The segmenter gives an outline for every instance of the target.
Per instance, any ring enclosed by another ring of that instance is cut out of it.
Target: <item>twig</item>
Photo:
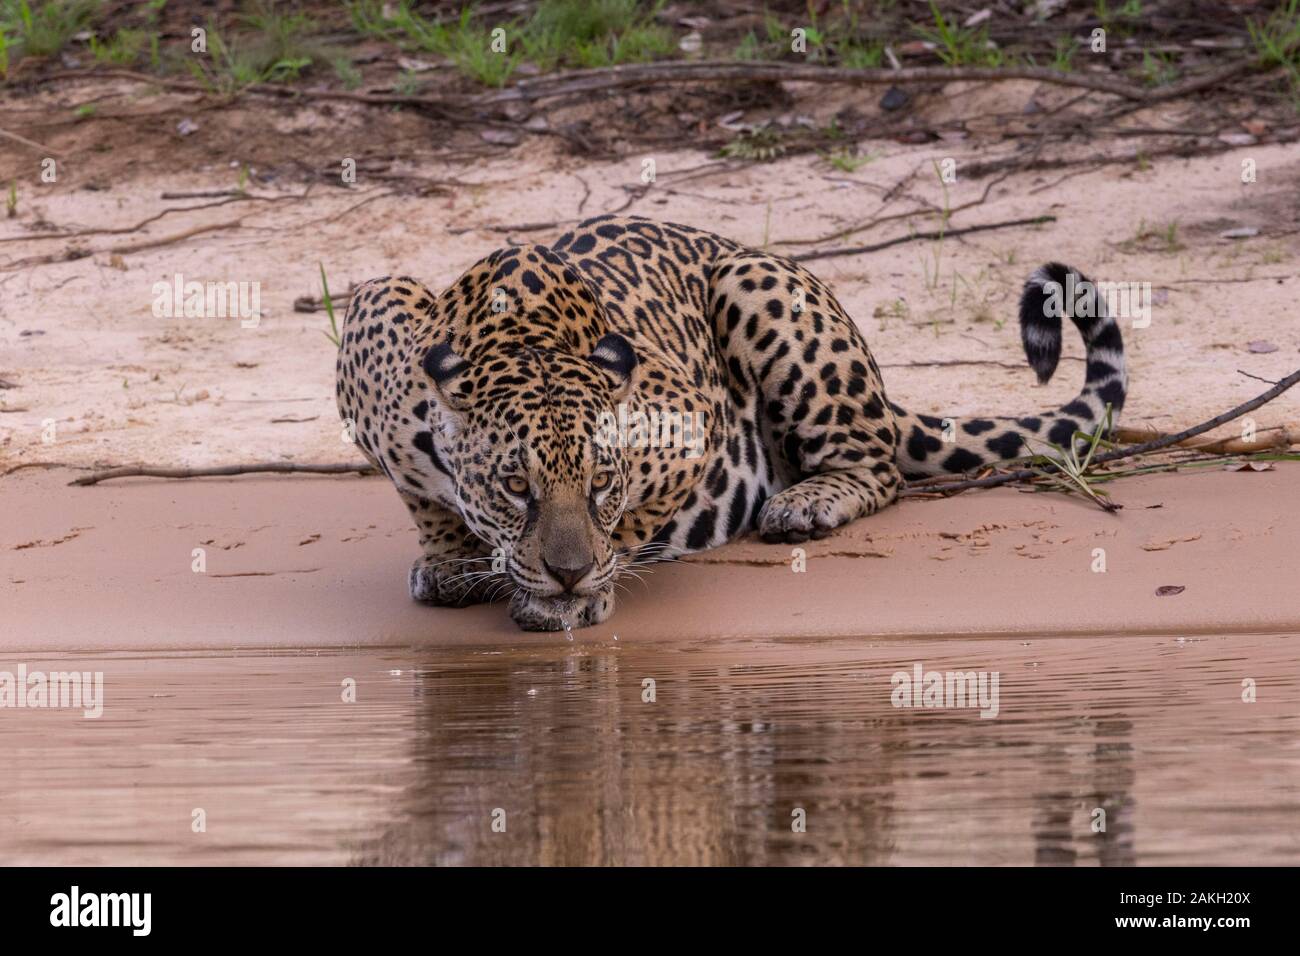
[[[0,128],[0,136],[41,152],[48,156],[61,157],[62,153],[49,148],[19,135]]]
[[[1153,89],[1096,74],[1077,72],[1069,73],[1043,67],[922,67],[859,69],[784,62],[680,61],[620,65],[559,73],[520,82],[506,89],[471,96],[382,94],[320,89],[307,90],[257,82],[229,92],[225,95],[257,94],[281,98],[341,100],[384,106],[403,105],[436,110],[450,121],[482,123],[467,114],[471,108],[600,92],[647,84],[794,82],[841,83],[854,86],[895,85],[904,83],[997,82],[1025,80],[1110,94],[1132,102],[1151,105],[1220,85],[1236,76],[1260,69],[1258,61],[1245,57],[1219,70]],[[223,92],[203,83],[158,77],[127,70],[111,69],[82,72],[74,71],[51,74],[46,80],[120,78],[171,90],[221,96]]]
[[[1018,226],[1037,225],[1056,221],[1056,216],[1044,215],[1036,217],[981,224],[962,228],[931,231],[916,233],[869,245],[852,247],[844,247],[798,254],[789,258],[795,261],[807,261],[819,259],[869,253],[893,246],[910,242],[931,239],[942,239],[957,236]]]
[[[270,196],[254,196],[237,193],[232,197],[213,202],[181,207],[169,207],[130,226],[93,228],[66,232],[50,232],[0,238],[0,243],[11,242],[78,238],[95,235],[113,235],[130,234],[171,214],[214,208],[241,201],[253,201],[276,202],[286,200],[304,198],[306,194],[274,197]]]
[[[911,368],[934,367],[987,366],[994,366],[1022,372],[1027,366],[1020,364],[993,360],[928,360],[897,363],[880,364],[879,368]],[[1064,360],[1086,361],[1084,357],[1074,356],[1062,356]]]
[[[88,250],[71,248],[59,253],[28,257],[0,265],[0,270],[8,271],[24,266],[46,264],[65,261],[70,261],[103,253],[114,254],[129,254],[179,242],[204,233],[239,227],[243,221],[243,217],[231,221],[196,227],[176,234],[138,242],[112,246],[102,249]]]
[[[986,202],[993,188],[1009,177],[1014,170],[1008,169],[1000,176],[988,182],[978,198],[947,209],[934,205],[928,210],[914,209],[884,216],[878,216],[862,224],[845,228],[816,238],[808,239],[776,240],[771,244],[776,246],[799,245],[815,245],[857,234],[887,222],[918,217],[942,216],[945,226],[954,214],[981,205]],[[917,167],[897,184],[896,188],[913,179],[921,167]],[[880,208],[882,209],[892,203],[894,190],[891,188]],[[1035,158],[1042,146],[1041,140],[1033,154]]]
[[[46,461],[36,461],[18,464],[10,467],[0,472],[0,477],[6,476],[25,469],[34,468],[62,468],[66,467],[73,468],[77,467],[62,462]]]
[[[1272,385],[1277,385],[1276,381],[1263,378],[1244,371],[1240,369],[1236,369],[1237,373],[1249,378]]]
[[[243,194],[238,190],[209,190],[205,191],[163,192],[159,197],[164,200],[171,200],[201,198],[215,198],[241,196]]]
[[[302,464],[286,462],[266,462],[199,468],[167,468],[148,466],[124,466],[98,472],[73,480],[70,485],[84,486],[93,485],[103,481],[128,477],[151,477],[175,479],[216,476],[229,476],[256,473],[289,473],[342,474],[349,473],[370,474],[376,471],[369,463],[348,463]]]
[[[1237,75],[1258,68],[1253,60],[1238,61],[1226,68],[1155,89],[1146,88],[1104,76],[1085,73],[1067,73],[1044,67],[910,67],[899,69],[857,69],[782,62],[742,62],[715,60],[690,62],[676,61],[642,64],[626,64],[563,73],[520,82],[499,92],[478,97],[477,104],[488,105],[520,100],[530,101],[580,93],[586,94],[649,83],[665,84],[707,82],[828,82],[855,85],[896,85],[906,83],[945,83],[958,81],[999,82],[1014,80],[1031,80],[1054,85],[1086,89],[1148,104],[1175,98],[1218,85]]]
[[[1118,449],[1095,457],[1092,464],[1098,465],[1145,454],[1175,445],[1220,426],[1265,404],[1300,382],[1300,369],[1281,380],[1272,388],[1253,399],[1196,426],[1140,444]],[[1037,471],[1030,469],[1021,469],[980,478],[960,480],[947,483],[913,482],[901,494],[950,494],[969,489],[994,487],[1009,483],[1025,481],[1040,477]]]

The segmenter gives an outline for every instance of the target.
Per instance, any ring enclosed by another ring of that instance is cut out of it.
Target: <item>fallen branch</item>
[[[1233,77],[1257,69],[1255,61],[1242,60],[1220,70],[1154,89],[1090,73],[1069,73],[1043,67],[923,67],[860,69],[785,62],[743,62],[712,60],[629,64],[575,71],[523,81],[501,91],[477,97],[478,106],[522,100],[532,101],[576,94],[586,94],[645,84],[787,82],[841,83],[856,86],[919,83],[1031,81],[1100,92],[1143,103],[1160,102],[1216,86]]]
[[[983,224],[953,229],[945,229],[916,233],[864,246],[834,248],[826,250],[803,253],[790,257],[793,261],[803,261],[869,253],[905,243],[930,239],[939,239],[1019,226],[1038,225],[1056,221],[1056,216],[1044,215],[1036,217]]]
[[[160,247],[185,240],[204,233],[240,227],[243,221],[243,217],[231,221],[195,227],[176,234],[138,242],[111,246],[101,249],[87,249],[67,248],[64,252],[27,257],[0,265],[0,270],[9,271],[25,266],[48,264],[66,261],[71,261],[100,254],[128,254]]]
[[[1024,363],[1020,364],[995,360],[972,360],[929,360],[879,364],[880,368],[912,368],[935,367],[988,366],[1004,368],[1017,371],[1024,371],[1026,367]],[[1063,360],[1086,362],[1085,358],[1077,356],[1062,356]]]
[[[1082,165],[1088,165],[1099,168],[1164,158],[1190,158],[1214,155],[1246,148],[1216,139],[1206,142],[1202,140],[1177,144],[1167,148],[1127,152],[1117,155],[1090,154],[1082,156],[1070,151],[1064,156],[1025,160],[1023,151],[1005,158],[970,164],[963,167],[962,175],[969,179],[977,179],[1011,168],[1019,172],[1064,168]],[[1269,139],[1256,145],[1263,146],[1291,143],[1300,138],[1300,131],[1289,129],[1276,131]]]
[[[94,473],[71,481],[70,485],[87,486],[114,479],[130,477],[151,477],[175,479],[228,476],[256,473],[287,473],[342,474],[350,473],[369,474],[376,472],[372,465],[363,462],[353,463],[303,464],[286,462],[267,462],[198,468],[167,468],[147,466],[124,466]]]
[[[67,232],[49,232],[0,238],[0,243],[61,239],[72,239],[95,235],[123,235],[133,233],[169,215],[177,213],[203,210],[227,205],[233,202],[248,201],[275,202],[303,198],[307,194],[274,197],[270,196],[257,196],[235,193],[232,197],[213,202],[198,205],[166,208],[130,226],[90,228]],[[182,194],[164,194],[164,199],[169,195],[184,195]]]
[[[1024,80],[1109,94],[1138,104],[1151,104],[1177,98],[1220,85],[1237,76],[1262,69],[1255,59],[1241,59],[1221,69],[1153,89],[1094,73],[1065,72],[1043,67],[922,67],[859,69],[786,62],[739,62],[726,60],[672,61],[621,65],[565,72],[521,81],[505,89],[480,94],[429,96],[296,88],[257,82],[226,92],[205,83],[154,76],[121,69],[58,72],[46,80],[119,78],[182,92],[231,97],[252,94],[292,99],[349,101],[381,106],[410,106],[436,110],[454,122],[482,122],[466,115],[468,109],[521,101],[527,102],[606,91],[649,84],[789,82],[838,83],[853,86],[890,86],[909,83],[996,82]]]
[[[1258,430],[1256,440],[1250,440],[1237,437],[1203,440],[1188,439],[1174,444],[1173,448],[1219,455],[1248,454],[1261,451],[1287,448],[1300,443],[1300,434],[1293,433],[1286,426],[1277,426]],[[1137,443],[1164,438],[1164,434],[1147,430],[1118,428],[1115,437],[1116,441]]]
[[[1102,454],[1093,458],[1092,463],[1098,465],[1146,454],[1177,445],[1235,419],[1267,403],[1300,382],[1300,370],[1297,370],[1260,395],[1202,423],[1177,433]],[[970,489],[995,487],[1009,483],[1029,481],[1041,477],[1038,471],[1031,469],[1019,469],[1014,471],[991,475],[981,478],[946,481],[929,479],[911,483],[900,493],[904,496],[931,494],[947,495]]]
[[[3,129],[0,129],[0,137],[5,138],[41,152],[47,156],[59,157],[63,155],[61,152],[52,150],[50,148]]]
[[[809,239],[775,240],[770,244],[775,246],[796,245],[815,245],[856,234],[891,221],[921,217],[941,216],[945,227],[951,220],[952,216],[958,212],[981,205],[986,202],[993,188],[1009,177],[1014,170],[1008,169],[1000,176],[987,183],[980,197],[957,206],[945,209],[932,204],[929,210],[915,209],[878,217],[856,226],[851,226],[817,238]],[[916,176],[919,166],[896,185],[896,189]],[[884,208],[892,202],[894,190],[891,188],[880,208]],[[1037,149],[1033,155],[1038,156]]]

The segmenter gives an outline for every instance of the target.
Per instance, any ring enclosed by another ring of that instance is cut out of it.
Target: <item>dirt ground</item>
[[[59,182],[21,188],[18,217],[0,223],[0,451],[4,468],[31,463],[205,465],[250,460],[346,461],[332,395],[334,353],[324,312],[295,313],[294,299],[320,295],[322,265],[334,294],[375,275],[403,271],[441,288],[482,255],[508,241],[552,241],[573,220],[615,209],[707,228],[790,255],[813,248],[801,243],[911,210],[957,209],[989,192],[984,203],[951,214],[950,229],[1051,214],[1055,222],[893,246],[879,252],[811,262],[858,321],[884,370],[891,399],[933,413],[1025,413],[1069,400],[1081,381],[1081,344],[1066,332],[1066,358],[1050,385],[1040,389],[1024,362],[1013,308],[1020,285],[1035,265],[1057,258],[1102,281],[1151,283],[1151,325],[1124,329],[1132,385],[1123,423],[1167,429],[1193,424],[1263,389],[1250,375],[1273,380],[1295,369],[1300,337],[1291,306],[1300,290],[1295,264],[1300,242],[1300,156],[1293,145],[1241,147],[1211,156],[1089,168],[963,179],[962,168],[1010,153],[1002,144],[865,142],[861,149],[874,159],[850,174],[811,154],[746,166],[693,150],[654,150],[611,161],[580,161],[550,139],[532,140],[469,163],[436,158],[389,168],[385,176],[413,175],[439,184],[423,196],[359,169],[356,185],[324,184],[251,168],[248,196],[163,201],[162,195],[236,188],[238,170],[215,162],[190,167],[170,159],[173,136],[116,143],[108,168],[79,153]],[[179,274],[185,281],[257,283],[261,320],[155,316],[155,283],[173,284]],[[333,107],[334,157],[316,156],[322,166],[361,154],[368,114],[363,107]],[[863,244],[937,227],[934,215],[885,222],[816,247]],[[1294,392],[1257,413],[1260,428],[1300,421]],[[289,139],[303,111],[249,115]],[[1004,109],[1031,96],[1064,96],[1016,83],[997,92]],[[944,102],[975,109],[988,90],[959,90]],[[957,181],[945,188],[932,167],[954,159]],[[643,190],[643,161],[654,160],[656,181]],[[1241,182],[1244,161],[1254,162],[1256,182]],[[138,231],[112,234],[171,209]],[[1222,238],[1232,230],[1258,231],[1247,238]],[[823,109],[843,110],[850,91]]]
[[[1123,325],[1131,379],[1122,424],[1176,431],[1235,405],[1295,369],[1300,358],[1300,328],[1294,320],[1300,228],[1300,158],[1293,144],[1239,145],[1200,157],[1139,159],[1161,138],[1120,140],[1121,162],[967,177],[962,170],[1008,156],[1016,146],[995,136],[957,136],[917,145],[866,139],[858,148],[871,159],[850,174],[811,152],[748,165],[691,147],[632,149],[617,158],[575,156],[569,143],[545,136],[470,150],[420,153],[425,127],[409,116],[384,119],[378,148],[371,107],[336,103],[314,110],[269,105],[194,117],[200,132],[180,136],[172,126],[184,96],[145,97],[125,83],[102,86],[108,102],[160,103],[158,129],[101,121],[101,143],[83,128],[63,129],[64,176],[40,185],[38,151],[6,144],[5,175],[24,168],[17,218],[0,221],[0,462],[9,512],[35,507],[41,520],[5,521],[1,584],[18,598],[33,634],[60,645],[73,630],[38,628],[45,584],[72,598],[83,587],[67,570],[114,553],[88,529],[182,503],[195,518],[166,524],[174,546],[243,547],[264,526],[282,537],[274,560],[239,565],[237,574],[343,574],[346,551],[296,543],[315,534],[368,537],[396,617],[373,637],[414,640],[436,613],[407,605],[399,584],[412,550],[396,498],[376,480],[205,483],[186,487],[69,489],[63,483],[80,469],[110,465],[206,466],[253,461],[328,462],[358,460],[340,428],[333,398],[334,352],[324,311],[295,312],[295,299],[320,296],[322,266],[334,294],[375,275],[403,271],[441,288],[483,254],[507,242],[549,242],[576,219],[615,210],[699,226],[785,254],[875,242],[935,228],[947,207],[951,229],[1041,216],[1055,220],[810,262],[855,317],[883,368],[891,399],[930,414],[1026,413],[1069,401],[1082,381],[1081,344],[1067,332],[1064,359],[1053,382],[1039,388],[1023,360],[1014,310],[1020,283],[1041,261],[1061,260],[1100,280],[1151,284],[1150,326]],[[926,546],[906,561],[835,557],[841,597],[860,569],[889,578],[922,568],[972,596],[1013,569],[1015,579],[1048,563],[1030,560],[1044,537],[1103,534],[1106,521],[1122,529],[1123,552],[1157,563],[1132,582],[1143,609],[1105,602],[1080,613],[1081,592],[1036,582],[1059,600],[1055,617],[1036,617],[996,587],[977,602],[987,612],[964,621],[973,630],[1205,627],[1295,628],[1295,603],[1270,573],[1286,563],[1283,522],[1295,514],[1296,470],[1281,463],[1274,474],[1160,478],[1133,487],[1141,504],[1116,519],[1063,499],[1005,491],[934,503],[912,502],[845,533],[859,550],[890,552],[876,536],[928,534]],[[156,285],[177,279],[257,284],[261,318],[155,315]],[[825,593],[830,612],[770,618],[783,633],[941,631],[952,607],[938,603],[923,621],[896,613],[871,622]],[[996,89],[951,85],[930,113],[1013,115],[1071,98],[1028,82]],[[1172,567],[1211,587],[1225,560],[1245,561],[1260,583],[1227,602],[1185,596],[1152,605],[1160,560],[1195,562]],[[704,602],[723,578],[761,592],[771,584],[740,544],[718,569],[706,556],[657,576],[654,591],[711,583],[693,598]],[[878,92],[792,88],[789,111],[823,120],[850,107],[878,114]],[[482,609],[434,625],[438,633],[499,631],[508,624],[499,609]],[[1300,424],[1300,393],[1290,392],[1253,415],[1257,429]],[[264,514],[255,525],[238,515],[199,520],[208,492]],[[49,111],[77,100],[68,91],[38,94],[6,108]],[[266,151],[269,136],[293,159],[268,169],[246,158]],[[361,156],[355,185],[317,174]],[[244,194],[176,200],[163,195],[234,190],[248,167]],[[1005,560],[995,563],[971,536],[1001,537]],[[252,600],[268,582],[251,577],[227,584]],[[1176,126],[1187,118],[1173,105],[1143,122]],[[934,167],[954,159],[957,181],[944,185]],[[305,641],[273,627],[262,639],[277,644]],[[1146,544],[1192,540],[1150,558]],[[139,638],[164,646],[182,629]],[[209,135],[207,158],[197,162],[194,141]],[[720,627],[712,613],[685,631]],[[226,637],[242,643],[250,631],[232,624]],[[139,566],[155,585],[168,577]],[[327,528],[312,514],[330,508]],[[641,178],[653,159],[655,182]]]

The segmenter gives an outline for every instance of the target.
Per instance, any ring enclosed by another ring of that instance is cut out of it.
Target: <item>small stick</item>
[[[52,150],[50,148],[3,129],[0,129],[0,137],[8,139],[29,147],[50,156],[58,157],[63,155],[61,152]]]
[[[1260,407],[1300,382],[1300,369],[1277,382],[1274,387],[1252,399],[1199,425],[1143,443],[1115,450],[1095,457],[1092,462],[1097,465],[1145,454],[1175,445],[1204,433]],[[969,489],[994,487],[1009,483],[1029,480],[1041,476],[1033,469],[1020,469],[1015,471],[974,479],[959,480],[948,484],[930,484],[912,489],[905,488],[901,494],[949,494]]]
[[[79,486],[89,486],[103,481],[128,477],[153,477],[175,479],[216,476],[229,476],[254,473],[308,473],[317,474],[374,473],[375,469],[367,463],[348,463],[302,464],[286,462],[268,462],[197,468],[167,468],[148,466],[124,466],[98,472],[75,479],[68,484]]]
[[[798,254],[789,258],[795,261],[808,261],[816,259],[862,254],[873,252],[896,245],[929,239],[939,239],[1017,226],[1038,225],[1056,221],[1056,216],[1044,215],[1030,218],[982,224],[961,228],[920,232],[869,245],[837,248]]]

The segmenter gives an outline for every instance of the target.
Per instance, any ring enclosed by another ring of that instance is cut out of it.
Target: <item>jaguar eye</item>
[[[602,471],[595,474],[591,481],[591,490],[595,492],[603,491],[609,487],[612,482],[613,474],[611,471]]]
[[[521,476],[516,475],[505,478],[504,484],[506,489],[510,494],[521,497],[527,495],[529,490],[529,485],[527,480]]]

